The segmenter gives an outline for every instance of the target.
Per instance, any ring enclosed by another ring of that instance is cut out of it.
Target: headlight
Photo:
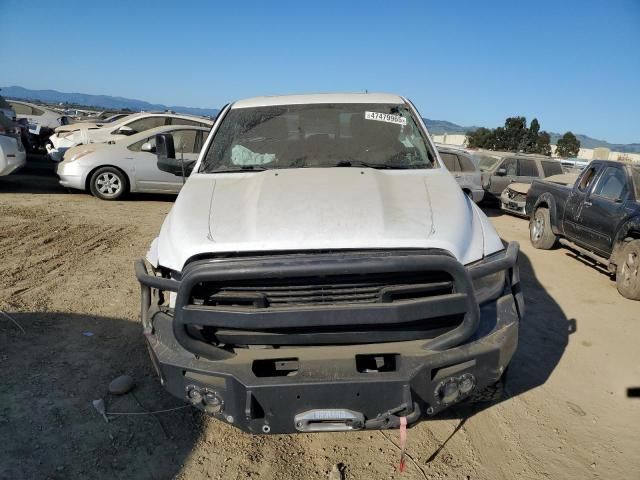
[[[505,270],[501,270],[501,271],[477,278],[473,280],[474,289],[477,302],[481,304],[498,297],[503,292],[505,281]]]

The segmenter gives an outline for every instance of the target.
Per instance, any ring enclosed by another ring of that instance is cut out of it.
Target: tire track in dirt
[[[40,209],[28,209],[0,205],[0,216],[3,220],[0,235],[0,258],[2,258],[3,274],[0,278],[0,309],[46,311],[57,289],[63,285],[65,277],[75,275],[96,256],[104,255],[123,244],[136,233],[136,227],[129,225],[103,225],[70,221],[69,217]]]

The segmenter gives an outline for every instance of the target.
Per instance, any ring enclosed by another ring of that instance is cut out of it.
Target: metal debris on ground
[[[127,393],[133,389],[135,383],[132,377],[128,375],[121,375],[110,382],[109,387],[109,393],[116,395],[123,395]]]

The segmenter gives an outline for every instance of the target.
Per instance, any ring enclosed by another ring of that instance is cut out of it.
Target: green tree
[[[505,150],[517,152],[523,150],[527,141],[528,131],[525,117],[510,117],[505,120],[503,139],[502,143]]]
[[[563,158],[568,158],[575,157],[578,155],[580,148],[580,142],[572,132],[568,131],[557,141],[556,150],[557,155]]]
[[[552,150],[551,152],[551,147],[550,143],[551,139],[549,132],[543,131],[538,135],[535,151],[532,153],[536,153],[548,156],[551,156]]]
[[[470,148],[475,148],[492,149],[495,142],[495,136],[493,131],[487,128],[481,127],[467,134],[467,146]]]
[[[535,117],[531,122],[527,133],[524,137],[520,150],[529,153],[538,153],[538,146],[540,129],[540,125],[538,120]]]

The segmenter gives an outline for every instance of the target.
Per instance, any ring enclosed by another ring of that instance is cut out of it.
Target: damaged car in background
[[[483,188],[485,189],[485,199],[490,202],[501,202],[501,196],[507,186],[513,183],[524,183],[529,184],[534,180],[564,173],[560,162],[549,157],[535,154],[531,154],[507,152],[495,152],[482,152],[483,156],[478,165],[482,175]]]
[[[26,163],[26,152],[21,139],[20,130],[16,123],[2,113],[0,115],[0,176],[8,175],[22,168]]]
[[[141,319],[151,358],[164,387],[175,396],[229,424],[249,432],[262,434],[396,428],[414,423],[461,402],[488,401],[500,398],[507,368],[517,346],[519,324],[524,309],[517,264],[518,243],[503,244],[487,217],[463,192],[443,164],[413,103],[397,95],[368,93],[261,97],[234,102],[221,111],[197,161],[189,164],[178,157],[171,135],[157,135],[158,168],[180,177],[189,176],[145,259],[137,261],[134,268],[141,287]]]
[[[528,217],[531,212],[526,211],[526,197],[531,187],[531,183],[523,183],[515,182],[510,184],[502,193],[500,200],[500,207],[503,212],[512,214],[517,216]],[[545,181],[563,185],[572,185],[579,174],[573,173],[562,173],[564,174],[553,175],[546,178]]]
[[[58,162],[62,160],[65,151],[71,147],[93,143],[102,143],[113,142],[131,135],[143,132],[150,129],[165,125],[187,125],[205,127],[210,126],[211,121],[204,117],[168,112],[143,112],[126,116],[112,123],[101,126],[97,123],[75,123],[73,129],[61,129],[51,136],[47,145],[47,151],[51,160]]]
[[[468,196],[476,203],[482,202],[484,195],[484,190],[482,186],[482,182],[481,173],[477,166],[480,159],[476,152],[466,150],[462,148],[458,148],[451,146],[438,144],[437,149],[443,162],[447,168],[453,175],[463,192]]]
[[[207,127],[172,125],[154,128],[119,140],[112,144],[106,143],[95,143],[73,147],[65,152],[63,161],[57,164],[56,171],[61,185],[70,189],[87,190],[98,198],[105,200],[117,200],[129,192],[163,193],[178,194],[184,183],[182,178],[158,169],[156,159],[155,134],[163,133],[172,135],[177,157],[191,164],[196,160],[213,122],[203,120]]]
[[[68,117],[44,106],[22,101],[14,100],[7,100],[16,113],[18,120],[24,120],[28,128],[28,132],[29,136],[27,145],[30,151],[37,151],[44,150],[47,141],[57,127],[68,124],[69,120]]]
[[[634,300],[640,300],[640,166],[616,161],[595,160],[591,162],[572,185],[563,185],[547,181],[534,181],[528,193],[526,210],[530,213],[530,239],[533,246],[539,249],[550,249],[559,244],[577,253],[580,257],[605,267],[611,275],[615,277],[617,290],[623,297]]]

